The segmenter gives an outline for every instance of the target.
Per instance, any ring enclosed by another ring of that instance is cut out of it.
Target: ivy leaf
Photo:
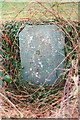
[[[12,82],[11,81],[10,77],[11,76],[7,75],[3,77],[4,81],[8,83]]]

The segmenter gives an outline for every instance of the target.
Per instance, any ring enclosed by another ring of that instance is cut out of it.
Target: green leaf
[[[56,19],[52,18],[52,22],[56,21],[54,20]]]
[[[14,79],[14,82],[18,81],[16,80],[18,79]]]
[[[7,75],[2,78],[8,83],[12,82],[11,81],[10,77],[11,76]]]

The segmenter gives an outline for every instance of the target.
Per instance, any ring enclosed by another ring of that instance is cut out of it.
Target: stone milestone
[[[35,84],[37,84],[44,83],[45,81],[52,72],[61,62],[65,57],[64,50],[64,35],[60,29],[59,29],[57,25],[38,25],[30,26],[32,25],[28,25],[20,32],[19,37],[20,52],[21,62],[22,66],[24,67],[22,71],[23,79],[25,81],[30,81]],[[61,69],[63,69],[64,68],[64,64],[62,64],[55,72],[51,75],[46,83],[50,84],[54,83],[56,79],[60,76],[63,71]]]

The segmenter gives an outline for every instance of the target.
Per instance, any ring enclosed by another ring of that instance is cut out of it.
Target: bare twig
[[[1,93],[0,92],[0,96],[4,98],[8,103],[9,104],[19,113],[21,118],[23,118],[23,114],[19,111],[11,101]]]

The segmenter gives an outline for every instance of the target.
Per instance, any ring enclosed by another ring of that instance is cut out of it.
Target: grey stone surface
[[[19,37],[20,50],[21,62],[24,68],[22,72],[23,77],[24,81],[31,81],[36,84],[44,83],[44,82],[50,74],[60,63],[64,58],[64,46],[62,41],[64,41],[64,35],[63,35],[61,30],[57,28],[59,27],[55,25],[38,25],[32,26],[28,25],[20,32]],[[62,70],[56,70],[51,76],[46,83],[54,83],[54,82],[59,76],[62,72]],[[64,68],[64,64],[62,64],[60,68]]]

